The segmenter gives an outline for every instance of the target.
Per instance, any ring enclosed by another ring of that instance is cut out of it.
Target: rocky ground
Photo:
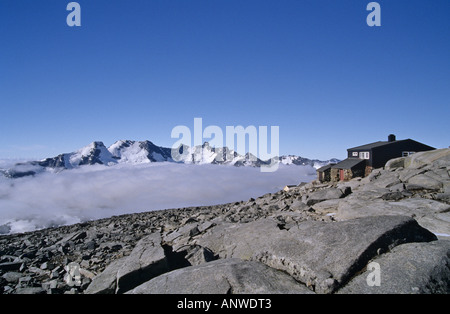
[[[5,294],[56,293],[400,293],[450,293],[450,149],[441,149],[392,160],[382,169],[375,169],[370,176],[336,184],[312,182],[246,201],[212,206],[185,208],[126,215],[74,225],[0,237],[0,292]],[[369,279],[375,276],[373,262],[378,266],[381,282],[369,285]]]

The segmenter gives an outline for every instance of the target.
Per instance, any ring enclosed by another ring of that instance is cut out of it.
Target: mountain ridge
[[[259,167],[270,164],[271,160],[262,160],[250,153],[241,155],[227,147],[218,148],[211,147],[207,141],[201,145],[192,147],[182,145],[177,149],[175,149],[159,146],[148,140],[143,141],[125,140],[120,140],[107,147],[100,141],[95,141],[73,152],[60,154],[54,157],[47,158],[37,161],[31,161],[14,164],[14,167],[7,169],[0,169],[0,173],[9,178],[18,178],[28,176],[32,176],[45,171],[59,172],[59,171],[77,168],[81,166],[92,165],[99,165],[112,166],[118,164],[139,164],[159,162],[169,162],[191,164],[212,164]],[[335,158],[324,161],[316,159],[310,159],[294,155],[284,155],[279,157],[273,157],[279,160],[281,164],[292,165],[309,165],[313,167],[318,168],[329,163],[335,163],[340,161]],[[173,153],[177,154],[175,161]]]

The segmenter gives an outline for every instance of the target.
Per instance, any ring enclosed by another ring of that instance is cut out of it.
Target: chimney
[[[390,134],[388,137],[388,142],[392,142],[396,141],[396,136],[394,134]]]

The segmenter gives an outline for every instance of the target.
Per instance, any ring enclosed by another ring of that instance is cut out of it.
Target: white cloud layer
[[[83,221],[108,217],[122,214],[164,209],[217,204],[245,200],[282,189],[285,185],[311,181],[315,175],[315,169],[309,166],[290,166],[280,165],[278,171],[271,173],[261,173],[258,168],[211,165],[192,165],[168,163],[156,163],[141,165],[118,165],[113,167],[97,166],[89,166],[57,173],[44,173],[34,177],[26,177],[12,180],[0,176],[0,232],[18,233],[53,226],[76,223]]]

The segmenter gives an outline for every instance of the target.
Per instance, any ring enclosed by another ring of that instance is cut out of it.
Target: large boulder
[[[222,258],[237,258],[248,260],[259,261],[273,268],[285,271],[297,280],[304,283],[312,290],[319,293],[330,293],[336,290],[348,279],[366,265],[367,261],[381,252],[401,243],[417,241],[428,241],[435,240],[436,236],[418,225],[414,219],[402,216],[374,216],[333,223],[314,221],[303,222],[287,230],[279,226],[275,220],[265,219],[245,224],[226,224],[214,227],[196,242],[200,245],[207,247],[217,254]]]
[[[413,217],[417,220],[420,225],[435,233],[444,234],[450,234],[450,205],[430,199],[416,198],[403,199],[399,201],[384,201],[382,198],[370,200],[358,197],[358,195],[353,195],[339,203],[337,214],[333,217],[337,220],[347,220],[362,217],[384,215],[403,215]]]
[[[443,186],[443,182],[424,173],[425,174],[419,174],[412,177],[408,180],[408,185],[407,183],[406,187],[408,190],[432,190],[436,191],[441,189]]]
[[[430,151],[420,152],[414,154],[405,158],[404,163],[405,168],[421,168],[419,167],[429,166],[433,164],[436,166],[444,166],[450,164],[450,149],[446,148],[440,149]]]
[[[310,206],[323,201],[333,199],[338,199],[344,197],[345,195],[341,189],[335,188],[324,188],[326,189],[321,189],[314,192],[308,195],[308,197],[306,201],[306,205]]]
[[[154,233],[145,237],[138,242],[132,252],[124,261],[117,274],[117,293],[121,293],[127,291],[140,283],[144,282],[167,271],[169,266],[164,249],[161,245],[161,237],[159,233]]]
[[[384,294],[439,293],[448,294],[450,291],[450,241],[441,240],[428,243],[411,243],[399,245],[387,253],[375,258],[372,262],[378,263],[378,274],[374,274],[375,268],[368,268],[363,272],[355,277],[339,291],[339,293],[366,294]],[[378,275],[379,279],[378,285],[368,277]]]
[[[129,256],[117,260],[109,265],[102,273],[95,277],[85,292],[88,294],[122,293],[127,291],[146,281],[163,273],[169,271],[168,263],[164,249],[161,245],[161,238],[159,233],[153,233],[141,239],[136,245]]]
[[[123,259],[118,259],[109,264],[100,274],[93,278],[93,280],[84,292],[86,294],[113,294],[116,292],[117,282],[117,274],[121,267],[124,261]]]
[[[399,168],[403,168],[404,166],[405,158],[407,157],[398,157],[400,158],[395,158],[390,160],[386,163],[384,168],[387,170],[391,170]]]
[[[323,201],[312,205],[312,209],[321,214],[325,214],[335,213],[341,201],[340,199],[331,199],[329,200]]]
[[[399,183],[401,183],[398,173],[395,172],[381,171],[380,175],[374,180],[369,184],[367,184],[361,188],[361,190],[366,191],[376,188],[389,188],[398,184]]]
[[[276,270],[258,262],[250,261],[245,261],[238,259],[223,259],[196,266],[192,266],[172,271],[157,277],[127,292],[127,294],[240,294],[308,294],[313,292],[303,285],[297,282],[291,277],[283,272]]]

